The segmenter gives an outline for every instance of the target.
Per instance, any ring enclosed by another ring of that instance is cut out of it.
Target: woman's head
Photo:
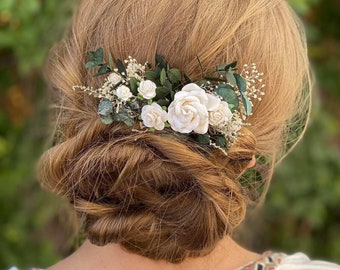
[[[234,1],[226,0],[148,1],[87,0],[81,2],[78,12],[65,39],[52,50],[47,65],[47,82],[58,94],[60,109],[57,122],[58,134],[56,145],[43,155],[39,169],[41,181],[50,190],[67,198],[83,219],[85,232],[91,241],[99,245],[118,243],[129,250],[151,258],[179,262],[190,256],[200,256],[209,253],[221,239],[243,220],[248,199],[247,192],[238,181],[254,154],[264,156],[267,164],[261,164],[261,173],[269,180],[273,165],[281,154],[287,142],[287,132],[293,119],[297,121],[306,105],[302,91],[304,82],[308,80],[308,63],[304,40],[295,17],[285,2],[277,0],[256,0]],[[86,52],[100,47],[117,58],[126,59],[130,54],[141,63],[152,60],[156,53],[163,56],[171,66],[178,68],[194,80],[201,77],[201,72],[210,73],[218,64],[237,60],[240,65],[254,62],[264,74],[265,95],[260,104],[254,104],[253,115],[249,117],[250,126],[244,129],[226,156],[219,151],[211,151],[168,131],[149,133],[138,133],[123,124],[102,125],[97,114],[98,101],[80,91],[72,91],[72,85],[99,86],[102,79],[93,77],[85,70]],[[197,63],[197,56],[200,60],[201,66]]]

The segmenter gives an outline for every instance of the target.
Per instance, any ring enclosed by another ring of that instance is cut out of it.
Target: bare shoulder
[[[81,269],[78,267],[82,267],[79,263],[74,261],[75,257],[71,255],[71,256],[68,257],[47,268],[46,270],[66,270],[64,269],[71,270],[76,270]]]
[[[65,263],[63,259],[62,261],[59,262],[54,265],[51,266],[46,269],[47,270],[55,270],[68,269],[72,270],[70,269],[76,269],[74,268],[68,264]]]

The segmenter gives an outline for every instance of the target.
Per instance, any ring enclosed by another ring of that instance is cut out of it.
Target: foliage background
[[[41,77],[43,62],[49,47],[61,37],[72,12],[74,1],[1,0],[0,5],[0,193],[0,270],[12,265],[23,267],[31,265],[48,266],[70,252],[74,245],[70,240],[71,230],[67,230],[73,222],[68,221],[67,207],[59,200],[41,190],[34,176],[34,164],[45,146],[48,123],[46,113],[48,109],[45,104],[44,87]],[[327,259],[340,262],[340,160],[339,156],[340,140],[339,108],[340,92],[340,50],[340,1],[326,0],[289,0],[291,4],[303,19],[307,28],[310,55],[318,81],[318,91],[315,92],[314,109],[310,128],[303,141],[279,167],[274,178],[265,206],[253,214],[241,231],[240,238],[243,243],[260,252],[267,249],[282,250],[289,253],[299,250],[308,253],[311,257]]]

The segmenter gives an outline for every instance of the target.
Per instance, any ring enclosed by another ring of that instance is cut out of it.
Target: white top
[[[310,260],[308,256],[303,253],[299,252],[292,255],[287,255],[283,253],[276,253],[270,251],[263,253],[262,258],[256,261],[253,261],[246,265],[235,270],[340,270],[340,265],[324,261],[314,260]]]
[[[323,261],[315,260],[310,260],[309,257],[302,253],[297,253],[295,254],[286,256],[282,258],[282,263],[277,266],[276,270],[340,270],[340,265],[333,263]]]

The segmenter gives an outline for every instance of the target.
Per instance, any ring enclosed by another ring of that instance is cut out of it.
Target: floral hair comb
[[[178,69],[170,67],[168,63],[160,56],[156,55],[155,60],[156,64],[154,68],[148,63],[143,65],[138,63],[136,59],[129,56],[124,62],[117,60],[114,65],[113,57],[109,54],[109,62],[105,63],[103,47],[89,53],[89,60],[86,64],[86,69],[99,68],[94,76],[107,75],[101,87],[95,89],[87,86],[73,86],[74,90],[81,90],[99,99],[98,114],[103,124],[110,124],[114,122],[122,122],[131,127],[139,123],[140,129],[151,131],[169,129],[187,136],[201,144],[208,145],[218,149],[228,148],[238,138],[242,126],[249,125],[245,121],[252,112],[252,101],[256,99],[260,101],[264,94],[262,80],[263,73],[258,72],[255,64],[245,65],[241,73],[237,73],[237,62],[218,65],[216,69],[217,76],[205,77],[198,81],[193,82]]]

